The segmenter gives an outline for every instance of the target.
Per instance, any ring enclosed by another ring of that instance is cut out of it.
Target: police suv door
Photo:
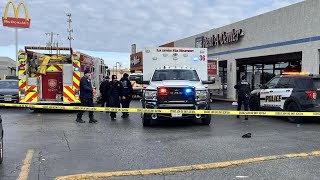
[[[260,94],[260,106],[264,108],[269,108],[273,106],[274,104],[272,97],[275,95],[276,88],[278,83],[280,79],[279,77],[275,77],[266,84],[264,89],[261,89]]]
[[[274,92],[274,98],[271,100],[276,100],[274,105],[275,105],[277,109],[279,109],[283,110],[286,99],[290,97],[292,93],[294,84],[293,81],[293,79],[288,76],[286,77],[281,77],[278,83],[277,87]]]
[[[279,109],[283,110],[284,106],[284,104],[287,98],[290,97],[293,89],[292,86],[291,78],[289,77],[283,77],[279,78],[275,78],[272,80],[270,82],[267,86],[268,86],[268,90],[267,88],[264,94],[263,93],[264,97],[262,98],[261,96],[261,100],[260,103],[264,98],[263,107],[268,108],[275,109]],[[272,83],[274,84],[269,84]]]

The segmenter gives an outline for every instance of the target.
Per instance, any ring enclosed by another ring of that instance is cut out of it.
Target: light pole
[[[119,63],[120,65],[120,62],[116,62],[116,76],[118,73],[118,69],[117,71],[118,65]]]
[[[116,66],[113,66],[113,75],[117,75],[115,73],[115,70]]]

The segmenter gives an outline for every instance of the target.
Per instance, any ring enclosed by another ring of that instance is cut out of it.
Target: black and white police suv
[[[260,89],[252,90],[249,102],[250,110],[254,111],[265,110],[278,110],[282,111],[303,112],[316,112],[320,111],[320,76],[307,75],[303,75],[299,74],[289,73],[289,74],[277,76],[272,79],[265,85],[260,85]],[[293,123],[298,123],[302,121],[302,117],[288,117],[288,120]]]

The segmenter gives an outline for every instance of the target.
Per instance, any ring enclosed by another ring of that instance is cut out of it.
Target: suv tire
[[[148,127],[151,126],[152,120],[147,118],[146,118],[145,114],[143,115],[142,116],[142,123],[144,127]]]
[[[298,105],[296,104],[298,103],[292,102],[288,104],[286,110],[290,112],[299,112],[300,110]],[[301,123],[302,121],[302,117],[292,116],[294,117],[287,117],[289,121],[289,122],[294,123]]]
[[[206,115],[204,119],[203,117],[201,120],[201,124],[204,125],[210,125],[211,121],[211,115]]]
[[[260,110],[259,106],[260,108],[260,104],[257,97],[253,97],[249,99],[249,105],[250,111],[259,111]]]
[[[2,136],[0,143],[0,164],[2,164],[3,160],[4,156],[3,158],[4,155],[3,150],[4,152],[3,138]]]

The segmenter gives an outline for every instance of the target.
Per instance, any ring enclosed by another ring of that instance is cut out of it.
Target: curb
[[[228,99],[215,98],[211,98],[212,103],[213,101],[226,102],[236,102],[236,100]]]

